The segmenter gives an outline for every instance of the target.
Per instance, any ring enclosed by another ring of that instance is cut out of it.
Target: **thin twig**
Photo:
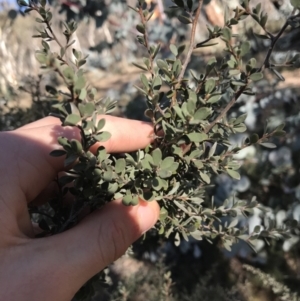
[[[276,131],[274,131],[272,132],[264,135],[254,143],[245,144],[239,147],[239,151],[240,151],[252,145],[256,145],[261,143],[265,141],[265,140],[270,138]],[[220,160],[222,160],[223,161],[226,157],[231,156],[235,153],[232,152],[232,150],[227,151],[227,152],[220,156]]]
[[[153,79],[154,77],[153,58],[151,53],[149,39],[147,28],[147,22],[143,13],[143,10],[141,5],[139,8],[139,12],[140,18],[144,27],[145,27],[144,38],[145,42],[145,46],[149,54],[150,64],[150,71],[151,75]]]
[[[262,65],[259,71],[263,71],[270,66],[270,58],[273,51],[279,39],[282,35],[286,29],[289,25],[289,21],[293,19],[295,17],[299,16],[300,14],[299,14],[295,16],[294,14],[296,11],[296,9],[295,8],[291,15],[287,20],[277,35],[272,37],[271,40],[272,41],[266,56]]]
[[[78,217],[78,216],[87,205],[85,204],[81,207],[75,212],[74,211],[75,207],[75,203],[73,203],[71,209],[70,213],[68,218],[58,230],[56,234],[58,234],[62,232],[67,229],[67,228],[70,224],[70,223],[74,222],[74,219]]]
[[[215,124],[219,122],[226,114],[235,103],[245,90],[247,88],[247,84],[246,86],[242,87],[234,96],[233,98],[222,111],[216,119],[211,123],[207,126],[204,132],[207,133],[215,126]]]
[[[45,21],[46,25],[48,29],[52,35],[52,37],[56,42],[59,46],[60,48],[64,48],[56,36],[51,27],[49,22],[46,20]]]
[[[203,0],[199,0],[198,8],[197,9],[192,25],[190,40],[190,42],[188,52],[184,63],[182,67],[182,69],[179,75],[178,80],[177,87],[181,85],[180,84],[183,78],[187,67],[191,57],[193,51],[195,47],[195,37],[198,21],[202,7],[203,3]]]
[[[51,38],[56,41],[56,43],[60,46],[58,47],[63,48],[62,44],[60,42],[53,31],[50,24],[45,17],[42,16],[39,12],[39,8],[35,6],[29,6],[38,13],[43,19],[44,23],[45,23],[47,28],[50,32],[52,35],[52,37]]]
[[[262,65],[258,70],[258,72],[262,72],[263,71],[270,66],[270,62],[269,62],[271,55],[274,50],[274,48],[279,39],[282,35],[288,26],[289,24],[289,20],[290,20],[298,16],[299,15],[294,15],[295,11],[295,9],[292,14],[287,20],[286,22],[276,36],[274,36],[271,40],[271,44]],[[235,94],[235,95],[233,99],[229,102],[225,108],[215,120],[205,128],[205,133],[208,133],[215,125],[217,123],[221,120],[235,103],[247,87],[247,85],[243,87]]]
[[[191,58],[192,53],[195,47],[195,37],[198,21],[202,7],[203,3],[203,0],[199,0],[198,8],[197,8],[194,19],[193,18],[191,33],[190,38],[190,42],[188,51],[183,65],[180,73],[178,77],[177,82],[174,88],[174,93],[173,93],[171,106],[175,105],[177,101],[177,95],[176,91],[180,86],[184,76],[186,70]]]

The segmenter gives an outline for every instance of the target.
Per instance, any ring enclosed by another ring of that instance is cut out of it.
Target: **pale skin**
[[[46,200],[47,189],[59,171],[63,171],[63,158],[55,158],[48,156],[51,151],[59,148],[56,139],[60,136],[79,139],[79,133],[76,129],[69,127],[61,127],[58,119],[51,117],[47,117],[11,132],[0,132],[0,288],[0,300],[61,301],[71,300],[74,295],[83,284],[94,275],[121,256],[131,244],[154,225],[159,215],[159,206],[155,201],[147,203],[142,200],[138,206],[128,207],[121,204],[121,200],[117,200],[85,217],[77,226],[60,234],[43,238],[34,238],[34,229],[29,216],[27,206],[33,200]],[[106,123],[105,130],[111,132],[112,138],[104,144],[109,152],[127,152],[146,147],[151,141],[152,126],[146,123],[114,117],[106,116]],[[96,151],[97,145],[91,150]]]

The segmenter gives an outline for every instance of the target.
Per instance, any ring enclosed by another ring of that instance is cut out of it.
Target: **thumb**
[[[61,234],[48,238],[52,240],[50,249],[52,254],[51,258],[56,258],[55,267],[59,269],[59,274],[64,280],[66,287],[74,288],[74,293],[89,279],[125,253],[128,247],[144,233],[152,227],[158,219],[159,213],[159,207],[156,201],[150,202],[140,201],[139,205],[135,206],[126,207],[118,200],[107,205],[102,209],[94,212],[81,221],[77,226]]]

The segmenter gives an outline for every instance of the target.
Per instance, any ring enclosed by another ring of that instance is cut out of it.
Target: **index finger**
[[[51,151],[61,148],[57,141],[58,137],[63,136],[69,139],[76,139],[80,140],[80,133],[78,128],[74,127],[62,127],[59,119],[52,117],[48,117],[23,127],[11,132],[2,133],[2,139],[6,140],[1,146],[1,155],[4,161],[2,162],[10,162],[18,160],[18,167],[15,174],[20,178],[20,183],[28,202],[33,199],[54,179],[58,172],[64,170],[64,157],[55,158],[48,155]],[[106,124],[104,130],[110,132],[113,136],[106,142],[100,144],[106,147],[108,152],[130,152],[141,148],[145,148],[151,141],[151,136],[153,132],[153,128],[151,124],[134,120],[130,120],[112,116],[103,116],[106,120]],[[100,142],[96,144],[93,149],[95,151]]]
[[[94,151],[99,145],[104,145],[109,153],[128,152],[143,148],[144,148],[151,142],[153,133],[153,126],[149,123],[136,120],[133,120],[108,115],[102,116],[106,121],[104,131],[109,131],[112,135],[111,139],[104,143],[97,143],[93,148]],[[59,119],[54,117],[47,117],[21,127],[14,131],[19,132],[24,132],[25,129],[30,134],[35,136],[43,133],[43,140],[49,130],[56,128],[56,139],[61,136],[71,139],[81,139],[78,128],[72,127],[62,127]]]

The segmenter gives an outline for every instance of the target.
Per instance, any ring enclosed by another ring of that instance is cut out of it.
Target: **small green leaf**
[[[137,31],[143,34],[145,34],[145,26],[142,24],[137,24],[136,27]]]
[[[211,181],[209,176],[207,174],[200,171],[200,176],[203,181],[208,184],[210,184]]]
[[[165,69],[168,70],[168,65],[164,60],[158,59],[156,62],[157,66],[161,69]]]
[[[84,88],[85,86],[85,78],[83,76],[79,76],[75,81],[74,88],[75,92],[76,90],[80,90]]]
[[[188,17],[181,15],[180,15],[177,17],[180,22],[184,24],[190,24],[192,23],[192,19]]]
[[[83,60],[79,60],[77,63],[78,68],[79,68],[85,64],[86,64],[86,60],[84,58]]]
[[[133,62],[132,64],[138,68],[144,71],[148,71],[149,70],[145,67],[139,64]]]
[[[247,114],[243,114],[239,116],[238,116],[234,122],[232,123],[235,125],[241,124],[242,123],[246,120],[247,116]]]
[[[150,109],[146,109],[145,113],[143,114],[150,119],[153,119],[154,117],[154,111]]]
[[[111,138],[111,134],[108,132],[101,132],[101,133],[94,136],[97,141],[101,142],[105,142]]]
[[[35,56],[37,60],[40,64],[45,64],[47,62],[47,58],[46,54],[42,53],[35,53]]]
[[[70,141],[71,145],[73,151],[79,154],[80,152],[81,154],[83,147],[82,149],[82,144],[77,140],[75,139],[73,139]]]
[[[18,0],[18,4],[21,6],[28,6],[28,3],[24,0]]]
[[[73,47],[72,52],[76,59],[80,59],[81,54],[80,53],[79,51],[78,51],[74,48]]]
[[[61,58],[65,55],[66,49],[67,48],[63,47],[60,49],[60,54]]]
[[[68,154],[65,160],[64,161],[64,165],[65,167],[69,166],[69,165],[74,163],[78,158],[78,155],[76,154],[73,154],[69,155],[68,157]]]
[[[64,125],[66,126],[70,125],[68,126],[74,126],[78,124],[80,122],[81,118],[81,117],[75,114],[71,114],[69,115],[68,115],[64,121]]]
[[[37,18],[34,20],[38,23],[44,23],[44,21],[42,19],[38,18]],[[27,3],[26,6],[28,6]]]
[[[199,120],[206,120],[208,116],[210,116],[212,112],[212,109],[211,108],[203,107],[199,109],[195,112],[195,113],[193,117],[194,119]]]
[[[70,67],[69,66],[67,67],[63,70],[63,74],[67,79],[72,80],[74,79],[74,70]]]
[[[183,205],[179,202],[175,200],[172,202],[180,209],[184,212],[188,214],[190,214],[190,212],[186,209],[184,205]]]
[[[116,173],[121,173],[125,170],[126,164],[126,162],[124,158],[121,158],[116,161],[115,170]]]
[[[172,172],[168,170],[165,169],[161,169],[157,171],[158,176],[163,179],[169,178],[172,174]]]
[[[216,85],[216,83],[214,79],[212,78],[211,78],[207,80],[205,84],[205,92],[208,94],[210,94],[214,89]]]
[[[50,51],[50,46],[49,45],[46,41],[42,40],[42,42],[41,42],[44,49],[48,51],[49,49]]]
[[[235,80],[231,81],[231,84],[235,86],[244,86],[247,84],[245,82],[241,81],[240,81]]]
[[[162,169],[168,169],[174,162],[174,157],[167,157],[161,162],[160,167]]]
[[[109,183],[109,185],[107,189],[107,192],[110,194],[115,194],[118,190],[119,188],[118,183]]]
[[[242,72],[240,70],[236,69],[231,69],[233,70],[229,70],[229,75],[232,76],[236,76],[240,74]]]
[[[161,225],[159,230],[158,233],[159,235],[163,235],[165,230],[163,225]]]
[[[47,22],[50,22],[52,19],[52,14],[49,10],[49,12],[47,12],[46,18]]]
[[[260,143],[260,145],[265,147],[268,148],[272,148],[270,149],[275,148],[277,147],[275,144],[267,142],[262,142],[264,143]]]
[[[254,33],[255,36],[262,39],[266,40],[270,40],[270,37],[267,35],[265,35]]]
[[[57,93],[57,92],[56,88],[49,85],[46,85],[45,88],[48,93],[52,95],[56,95]]]
[[[242,43],[240,50],[241,48],[241,54],[240,52],[241,57],[242,57],[249,53],[250,49],[250,44],[247,40],[246,42]]]
[[[153,51],[152,58],[154,59],[159,51],[161,46],[162,45],[158,44]]]
[[[99,131],[103,129],[106,123],[106,121],[103,117],[102,119],[100,119],[97,125],[97,131]]]
[[[156,177],[152,179],[152,187],[157,191],[161,190],[163,186],[163,182],[162,181],[164,180],[160,179],[162,178]]]
[[[225,170],[227,171],[227,172],[233,179],[240,180],[240,178],[241,178],[239,173],[237,171],[230,169]]]
[[[177,171],[178,167],[179,167],[179,163],[177,162],[175,162],[167,169],[173,173],[176,171]]]
[[[162,153],[160,149],[158,148],[157,148],[153,150],[151,154],[153,159],[153,163],[155,166],[159,166],[162,160]]]
[[[50,156],[57,157],[63,156],[66,155],[66,151],[64,150],[55,150],[50,152]]]
[[[282,137],[286,135],[286,132],[284,131],[277,131],[273,133],[273,136],[276,137]]]
[[[225,40],[225,41],[229,42],[231,40],[232,36],[232,32],[228,27],[224,27],[222,31],[222,35]]]
[[[109,168],[105,171],[104,171],[102,175],[102,179],[106,182],[111,182],[113,178],[113,172],[111,168],[111,167]]]
[[[210,149],[208,156],[208,158],[212,157],[215,153],[217,145],[217,143],[216,141]]]
[[[266,12],[265,14],[263,14],[261,15],[260,24],[262,27],[263,28],[265,28],[268,18],[268,16]]]
[[[147,170],[151,171],[152,169],[152,165],[151,167],[150,161],[151,163],[153,162],[152,158],[149,154],[145,154],[147,155],[140,161],[140,163],[142,166],[143,170]]]
[[[255,73],[251,74],[249,78],[253,81],[258,81],[262,79],[263,78],[263,74],[260,72]]]
[[[70,146],[70,143],[68,139],[64,137],[59,137],[58,139],[58,143],[64,147],[66,146]]]
[[[167,217],[168,216],[168,212],[166,208],[165,207],[161,207],[160,212],[159,219],[161,222],[165,220]]]
[[[253,144],[258,143],[256,142],[260,139],[259,138],[258,134],[255,133],[251,135],[250,138],[250,143]]]
[[[148,90],[149,88],[149,83],[147,77],[146,78],[145,74],[142,73],[140,77],[141,81],[143,84],[145,89]]]
[[[173,44],[171,44],[170,47],[171,52],[173,53],[175,57],[178,55],[178,51],[177,47]]]
[[[186,136],[189,138],[191,142],[195,142],[198,143],[203,141],[207,139],[208,137],[206,133],[201,133],[193,132],[195,133],[191,133]]]
[[[178,49],[178,56],[183,53],[186,47],[186,46],[187,45],[183,44],[179,46]]]
[[[214,57],[213,57],[209,59],[206,65],[206,74],[208,74],[212,71],[215,66],[217,62],[216,58]]]
[[[95,106],[94,103],[90,102],[88,103],[84,106],[85,116],[89,116],[88,117],[92,116],[95,110]]]
[[[153,81],[152,86],[154,90],[160,90],[162,83],[161,77],[159,76],[155,76],[157,77],[154,77]]]
[[[190,234],[194,239],[199,240],[203,240],[203,233],[201,231],[197,230],[190,233]]]
[[[213,93],[211,96],[207,101],[208,102],[206,103],[213,104],[217,102],[221,99],[222,95],[218,94],[214,95]]]
[[[219,44],[217,43],[210,43],[206,44],[205,42],[205,44],[201,43],[197,43],[199,44],[196,44],[195,48],[201,48],[214,46]]]
[[[187,109],[189,114],[192,115],[195,113],[196,106],[196,102],[195,102],[191,99],[190,98],[187,102]]]
[[[272,68],[269,68],[269,70],[273,72],[279,80],[284,81],[285,81],[285,79],[280,72],[279,73],[276,69]]]
[[[246,131],[247,129],[246,125],[242,123],[236,126],[233,127],[235,128],[233,128],[235,132],[242,133]]]
[[[236,68],[237,66],[237,65],[236,61],[232,60],[228,60],[230,61],[227,61],[227,65],[231,68]]]

